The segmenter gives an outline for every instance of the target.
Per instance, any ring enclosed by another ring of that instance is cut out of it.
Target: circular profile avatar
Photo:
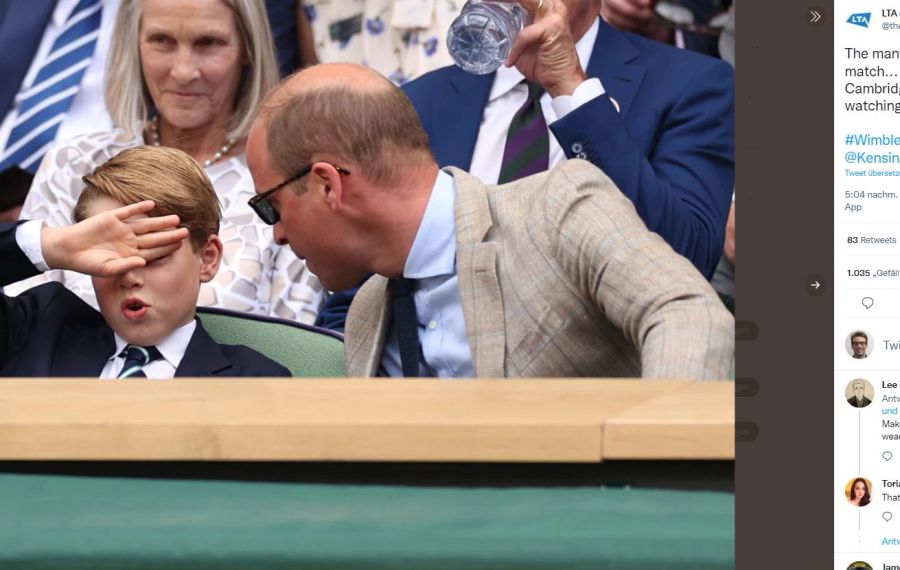
[[[874,389],[871,383],[867,380],[860,378],[849,381],[845,389],[845,397],[849,405],[856,408],[863,408],[871,404],[874,398]]]
[[[847,483],[845,487],[845,496],[850,504],[854,506],[861,507],[867,506],[871,501],[871,484],[869,480],[861,477],[856,477]]]
[[[846,340],[846,348],[853,359],[865,359],[870,355],[874,344],[870,336],[866,331],[861,330],[857,330],[850,333]]]
[[[872,566],[867,563],[863,561],[857,561],[850,564],[847,568],[847,570],[873,570]]]

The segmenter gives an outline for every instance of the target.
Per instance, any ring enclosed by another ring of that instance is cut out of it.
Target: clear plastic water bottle
[[[447,49],[457,65],[467,72],[480,75],[492,73],[504,63],[509,54],[511,46],[517,34],[524,26],[526,11],[519,4],[512,2],[468,0],[462,9],[460,15],[451,23],[447,36]]]

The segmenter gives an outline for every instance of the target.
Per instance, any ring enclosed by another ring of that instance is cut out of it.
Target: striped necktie
[[[61,29],[33,82],[32,87],[20,94],[17,114],[4,151],[0,157],[0,171],[16,164],[31,172],[36,170],[42,158],[54,140],[58,129],[78,91],[83,76],[91,61],[99,33],[101,18],[102,0],[80,0]]]
[[[147,378],[142,368],[150,362],[162,358],[161,354],[155,346],[143,347],[129,344],[125,348],[119,355],[120,358],[124,358],[125,362],[121,371],[117,378]]]
[[[539,101],[544,91],[538,85],[525,81],[528,88],[528,98],[512,119],[507,136],[500,173],[498,179],[499,185],[547,170],[549,163],[549,138],[547,124]]]

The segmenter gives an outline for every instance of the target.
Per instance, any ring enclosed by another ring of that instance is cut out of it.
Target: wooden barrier
[[[530,380],[361,380],[351,379],[307,380],[207,379],[164,381],[141,380],[103,381],[88,379],[0,380],[0,459],[43,460],[204,460],[599,462],[605,459],[734,459],[733,382],[703,383],[684,381],[534,379]]]

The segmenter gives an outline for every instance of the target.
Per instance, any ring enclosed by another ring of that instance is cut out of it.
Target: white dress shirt
[[[100,29],[93,57],[82,78],[78,92],[72,102],[56,134],[55,140],[61,140],[92,132],[112,129],[112,123],[105,106],[103,88],[107,53],[120,0],[103,0]],[[35,56],[9,111],[0,123],[0,149],[5,149],[13,125],[18,116],[17,110],[25,92],[31,88],[35,78],[44,64],[53,44],[69,16],[80,0],[58,0],[57,5],[47,25]]]
[[[515,114],[527,99],[527,86],[521,83],[524,77],[517,69],[501,66],[497,71],[487,104],[484,110],[469,172],[486,184],[496,184],[499,176],[509,126]],[[546,92],[540,100],[547,126],[585,103],[604,94],[605,90],[599,78],[589,78],[580,85],[571,96],[560,96],[552,99]],[[595,22],[575,45],[582,68],[587,69],[599,28],[599,21]],[[550,144],[549,164],[551,168],[565,160],[565,154],[552,133],[548,131]]]

